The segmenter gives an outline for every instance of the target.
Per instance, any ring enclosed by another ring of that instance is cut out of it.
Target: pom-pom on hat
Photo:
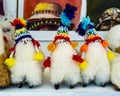
[[[72,22],[71,21],[75,16],[74,12],[78,9],[77,8],[73,6],[69,5],[71,4],[66,4],[66,7],[63,11],[60,16],[62,24],[61,25],[58,29],[53,42],[54,43],[59,39],[63,39],[67,41],[71,42],[69,37],[68,28]]]
[[[91,39],[97,36],[98,37],[100,37],[96,34],[95,30],[96,31],[94,27],[94,23],[91,22],[89,17],[85,18],[84,19],[83,17],[82,22],[81,21],[76,31],[79,35],[84,36],[85,36],[86,41],[87,39]]]

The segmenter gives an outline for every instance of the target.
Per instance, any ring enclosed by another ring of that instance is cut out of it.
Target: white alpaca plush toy
[[[104,85],[110,81],[110,66],[109,59],[113,58],[113,54],[112,53],[108,48],[108,43],[95,33],[94,25],[90,20],[88,16],[87,18],[83,18],[83,20],[79,25],[78,29],[76,30],[79,34],[80,35],[84,36],[85,34],[85,43],[81,46],[80,50],[82,54],[82,58],[84,58],[86,60],[87,64],[87,68],[81,71],[82,81],[84,87],[88,85],[90,82],[95,81],[96,84],[102,86],[106,86]]]
[[[120,25],[117,25],[113,27],[109,30],[107,36],[106,34],[106,39],[109,43],[110,44],[110,48],[114,51],[115,51],[116,55],[114,59],[111,60],[111,81],[115,90],[118,91],[120,91]]]
[[[68,35],[68,31],[66,27],[60,26],[62,27],[59,27],[58,31],[55,37],[53,42],[48,45],[48,47],[47,47],[50,52],[51,50],[51,57],[48,57],[44,64],[45,67],[50,67],[50,80],[53,85],[54,85],[55,89],[59,89],[59,85],[63,82],[64,82],[70,86],[70,88],[72,88],[78,83],[81,81],[80,70],[80,65],[78,64],[83,63],[84,60],[79,56],[75,49],[75,48],[77,45],[77,43],[73,42],[71,42],[69,37]]]
[[[51,57],[48,57],[45,61],[44,66],[46,67],[50,67],[50,80],[53,85],[54,85],[55,89],[59,89],[60,84],[63,82],[64,82],[70,86],[70,88],[72,88],[78,83],[81,81],[80,70],[79,65],[83,65],[79,63],[84,63],[84,61],[76,51],[75,48],[77,45],[76,43],[72,43],[70,40],[68,32],[68,28],[66,26],[70,25],[71,21],[74,17],[74,12],[76,11],[76,7],[72,6],[68,4],[66,4],[66,8],[62,13],[60,17],[63,25],[62,26],[58,28],[57,33],[52,43],[48,45],[48,50],[51,51]],[[69,14],[70,16],[70,17],[68,16]]]
[[[4,36],[6,36],[6,37],[9,42],[8,43],[10,47],[10,48],[14,46],[14,42],[13,37],[12,39],[15,29],[15,28],[16,27],[12,26],[11,21],[7,20],[7,17],[4,21],[0,22],[0,26],[2,29]]]
[[[43,54],[40,52],[38,48],[39,48],[39,42],[33,39],[29,32],[26,30],[25,25],[26,27],[26,23],[23,19],[20,18],[16,19],[15,19],[12,24],[15,25],[16,29],[14,36],[15,34],[15,43],[14,47],[11,51],[11,53],[10,58],[7,59],[5,63],[7,64],[11,72],[11,79],[13,84],[19,84],[20,89],[22,87],[24,83],[27,83],[29,86],[29,88],[33,88],[32,87],[40,85],[42,82],[42,74],[43,68],[42,70],[43,66],[42,63],[41,63],[44,58]]]

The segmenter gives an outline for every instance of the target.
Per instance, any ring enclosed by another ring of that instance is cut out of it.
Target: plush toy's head
[[[71,43],[69,36],[68,29],[68,25],[69,27],[72,22],[71,21],[75,16],[75,11],[78,9],[76,7],[69,5],[71,4],[66,4],[66,6],[64,10],[63,11],[60,16],[62,24],[58,29],[56,34],[52,43],[48,45],[48,50],[50,51],[54,51],[55,47],[56,49],[56,44],[59,43],[61,43],[66,42]],[[75,45],[77,44],[72,44]]]
[[[99,35],[98,37],[98,33],[97,35],[96,31],[94,27],[94,23],[91,22],[89,17],[85,18],[83,18],[82,23],[81,21],[76,31],[79,35],[84,36],[85,36],[85,40],[87,41],[90,40],[88,41],[96,40],[100,40],[101,39]]]
[[[120,53],[120,25],[115,25],[117,26],[112,27],[109,31],[106,36],[106,41],[110,42],[109,43],[109,46],[112,50],[117,52]]]
[[[13,37],[12,39],[15,29],[15,28],[16,27],[12,26],[11,21],[7,20],[7,17],[5,20],[0,23],[0,26],[3,32],[3,34],[7,39],[9,42],[8,42],[10,47],[11,47],[15,44],[14,43]]]
[[[68,28],[66,27],[60,26],[62,27],[59,27],[55,36],[54,39],[53,43],[56,43],[57,40],[62,40],[60,39],[70,42],[70,40],[68,32]]]
[[[25,27],[26,27],[26,21],[21,18],[17,18],[19,19],[15,19],[12,23],[13,26],[15,26],[15,34],[14,32],[15,45],[19,44],[17,43],[21,41],[22,43],[22,39],[23,41],[26,37],[28,40],[28,37],[31,41],[33,39],[29,32],[28,31]],[[23,43],[25,43],[24,41]],[[26,41],[26,40],[25,39],[25,41]]]

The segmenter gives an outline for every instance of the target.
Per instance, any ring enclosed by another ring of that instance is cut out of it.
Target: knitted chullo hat
[[[11,51],[10,57],[5,61],[6,66],[7,64],[9,68],[10,67],[14,66],[15,62],[14,54],[15,54],[16,47],[19,41],[20,41],[25,38],[31,38],[31,41],[36,51],[36,52],[33,58],[35,60],[43,60],[44,58],[43,54],[41,53],[39,49],[40,43],[34,39],[32,37],[25,27],[26,27],[26,23],[24,19],[21,18],[15,19],[12,23],[13,26],[15,26],[15,31],[14,35],[15,43],[13,49],[12,47],[10,51]]]
[[[68,4],[66,4],[66,7],[63,11],[60,16],[62,24],[61,25],[58,29],[56,34],[52,43],[50,43],[47,47],[49,51],[54,51],[56,47],[55,43],[58,39],[59,40],[63,39],[71,43],[69,36],[68,29],[68,25],[69,27],[72,22],[71,21],[75,16],[74,12],[78,9],[77,8]],[[76,43],[75,45],[77,45]]]
[[[108,49],[108,45],[109,45],[107,41],[103,40],[96,32],[95,27],[94,29],[94,24],[91,22],[89,17],[85,18],[83,18],[82,23],[81,21],[76,31],[79,35],[84,36],[85,36],[85,45],[84,43],[82,47],[81,45],[80,51],[82,52],[86,52],[88,48],[88,44],[92,42],[95,42],[96,40],[102,44],[102,46],[108,50],[108,58],[110,59],[114,57],[114,56],[110,50]]]
[[[13,26],[15,26],[15,34],[14,32],[15,45],[24,38],[29,38],[33,39],[28,31],[25,27],[26,27],[26,21],[22,18],[17,18],[19,19],[15,19],[12,23]]]
[[[71,42],[69,36],[68,29],[68,25],[69,27],[72,22],[71,21],[75,16],[74,12],[78,9],[77,8],[68,4],[66,4],[66,7],[63,11],[60,16],[62,24],[59,28],[58,27],[57,34],[55,36],[53,43],[54,43],[59,39],[63,39],[67,41]]]

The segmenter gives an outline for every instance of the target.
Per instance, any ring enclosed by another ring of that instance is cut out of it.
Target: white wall
[[[0,16],[0,21],[5,20],[3,19],[7,18],[11,20],[15,18],[16,18],[16,6],[17,8],[16,3],[17,0],[4,0],[4,4],[5,8],[4,6],[5,16]]]

